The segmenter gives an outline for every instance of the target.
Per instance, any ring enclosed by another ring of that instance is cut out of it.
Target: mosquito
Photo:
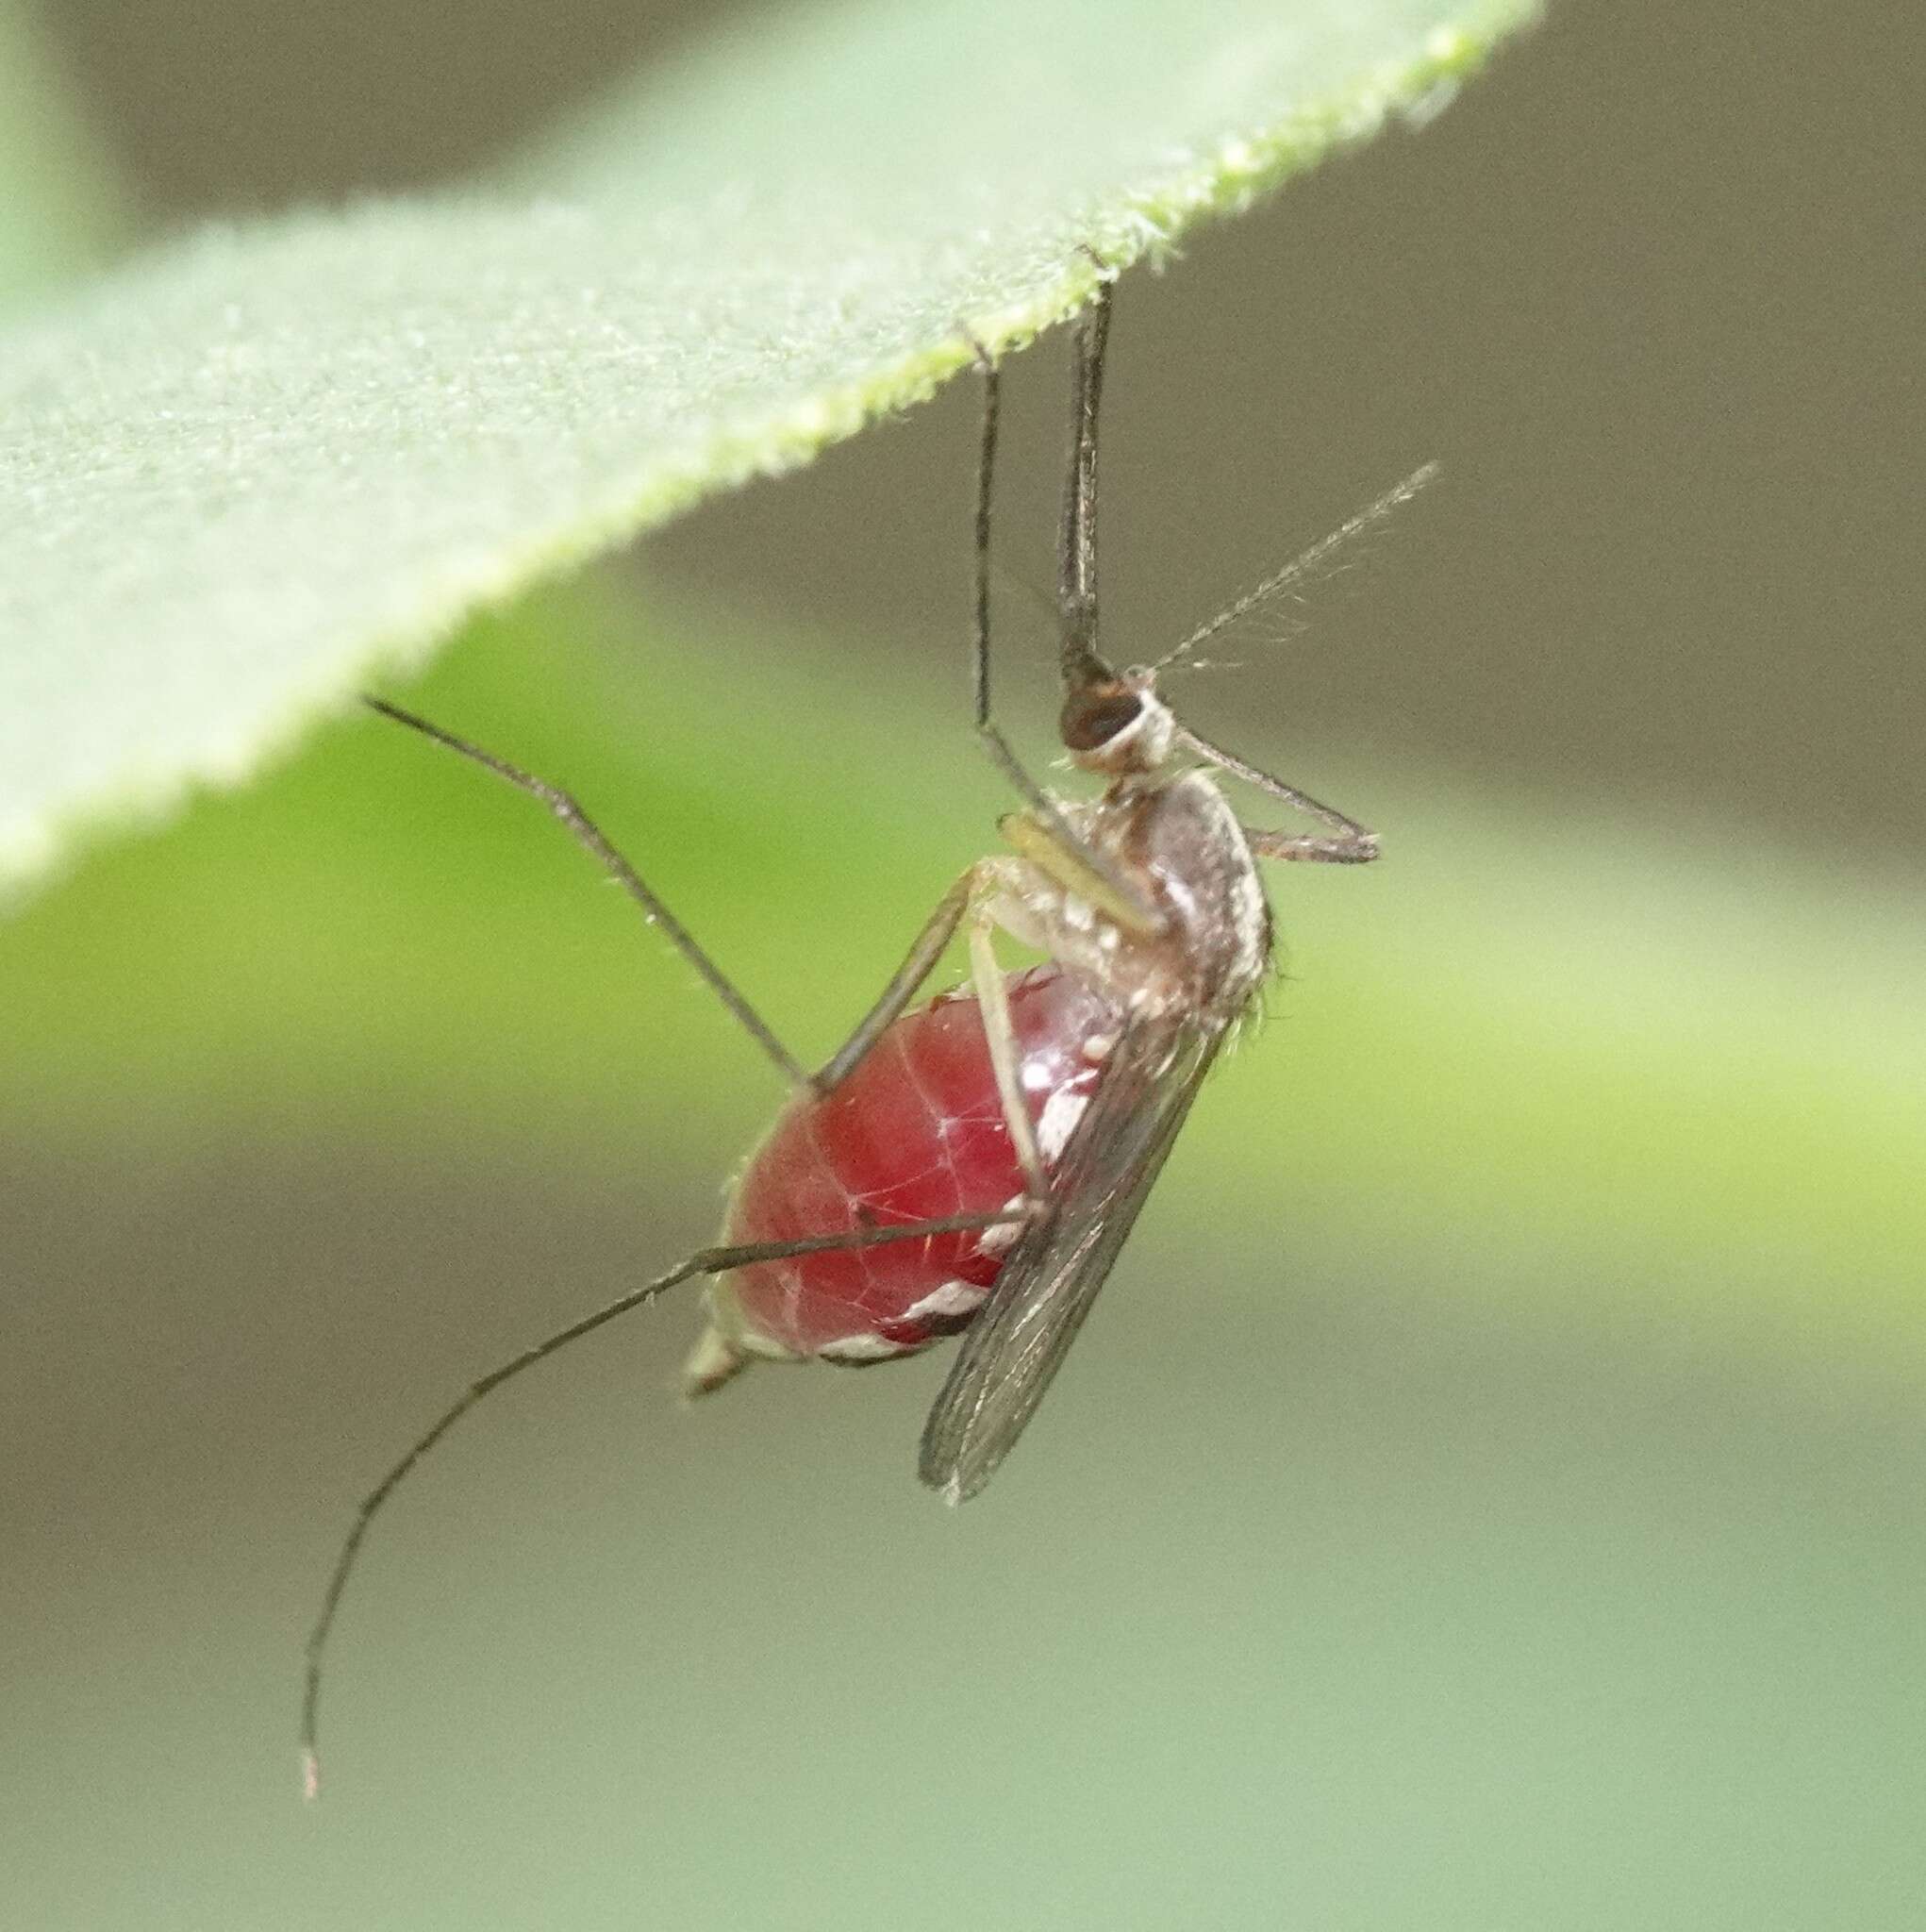
[[[979,346],[983,404],[976,477],[971,657],[974,731],[1024,804],[999,822],[1006,851],[972,863],[945,892],[878,998],[835,1054],[809,1072],[570,794],[396,705],[370,696],[372,708],[483,767],[544,805],[600,862],[722,1001],[790,1086],[792,1094],[734,1187],[720,1241],[553,1333],[476,1380],[422,1434],[357,1506],[307,1642],[301,1734],[307,1790],[319,1790],[319,1709],[326,1642],[372,1522],[411,1470],[487,1394],[559,1350],[690,1278],[707,1277],[706,1324],[682,1374],[687,1395],[707,1395],[758,1359],[864,1364],[910,1355],[960,1331],[963,1343],[921,1433],[920,1477],[953,1505],[981,1491],[1032,1418],[1112,1268],[1211,1066],[1252,1008],[1271,964],[1274,927],[1257,861],[1363,863],[1379,856],[1374,833],[1185,726],[1156,692],[1157,675],[1256,608],[1324,571],[1340,548],[1431,479],[1427,464],[1149,665],[1117,671],[1098,653],[1097,539],[1098,418],[1111,311],[1111,275],[1101,268],[1097,293],[1071,331],[1072,430],[1059,546],[1060,736],[1071,764],[1104,782],[1095,798],[1054,797],[1029,775],[991,715],[989,641],[990,523],[999,419],[999,371]],[[1314,822],[1317,831],[1288,832],[1241,824],[1213,773],[1231,776]],[[959,930],[970,960],[968,986],[913,1004]],[[1044,964],[1005,973],[992,942],[999,931],[1042,954]]]

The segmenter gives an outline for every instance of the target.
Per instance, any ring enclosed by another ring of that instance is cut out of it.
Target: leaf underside
[[[467,615],[755,474],[782,469],[918,398],[970,361],[969,333],[1003,351],[1076,309],[1093,286],[1088,243],[1120,271],[1402,114],[1422,119],[1532,8],[1527,1],[1361,0],[1090,7],[945,3],[834,9],[724,44],[635,87],[484,186],[202,234],[136,263],[0,342],[0,882],[43,871],[75,824],[109,812],[161,812],[193,782],[236,782],[382,663],[417,658]]]

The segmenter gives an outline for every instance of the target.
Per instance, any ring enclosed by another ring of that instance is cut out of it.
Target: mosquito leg
[[[747,1033],[792,1085],[804,1085],[807,1074],[742,994],[570,794],[446,730],[383,699],[367,695],[363,701],[374,710],[465,757],[543,804],[602,864],[717,995]]]
[[[985,1030],[986,1041],[1005,1119],[1025,1178],[1027,1193],[1034,1204],[1046,1203],[1050,1197],[1049,1181],[1021,1088],[1021,1062],[1004,976],[994,953],[991,936],[994,920],[985,908],[971,920],[969,940],[972,976]]]
[[[703,1249],[662,1275],[618,1297],[536,1343],[473,1382],[415,1441],[359,1504],[332,1570],[320,1612],[307,1641],[300,1730],[306,1789],[310,1798],[320,1790],[319,1710],[327,1641],[344,1593],[372,1523],[397,1488],[455,1424],[494,1390],[563,1348],[693,1276],[722,1274],[739,1267],[803,1255],[860,1248],[1023,1222],[1032,1210],[1018,1208],[913,1224],[862,1228],[814,1238]]]
[[[1355,838],[1345,836],[1291,835],[1270,829],[1244,826],[1245,836],[1254,856],[1275,861],[1305,861],[1362,864],[1375,859],[1381,855],[1376,834],[1365,833]]]
[[[949,889],[913,941],[905,960],[848,1039],[809,1080],[819,1094],[832,1091],[859,1065],[892,1022],[904,1012],[928,977],[959,926],[976,908],[971,937],[972,970],[988,1028],[994,1028],[996,1012],[1003,1012],[1007,1032],[1007,1008],[1000,974],[984,973],[977,929],[996,924],[986,908],[1003,884],[996,860],[985,860],[966,870]],[[1002,823],[1008,842],[1064,890],[1081,895],[1130,931],[1154,933],[1162,927],[1146,922],[1135,899],[1125,899],[1086,859],[1081,845],[1060,841],[1047,825],[1021,815],[1011,815]],[[1025,1114],[1022,1126],[1011,1125],[1021,1152],[1028,1124]],[[1026,1160],[1026,1174],[1041,1174]]]
[[[829,1093],[855,1070],[890,1024],[902,1014],[930,974],[983,883],[984,869],[978,864],[968,869],[948,891],[915,939],[902,965],[845,1042],[808,1082],[820,1093]]]
[[[919,991],[960,924],[968,918],[971,973],[1002,1107],[1033,1202],[1048,1199],[1047,1176],[1021,1091],[1017,1047],[1005,982],[989,937],[997,922],[992,908],[1001,884],[995,861],[983,861],[966,871],[950,889],[917,937],[898,972],[843,1045],[811,1079],[817,1092],[828,1093],[852,1073]],[[1035,826],[1037,837],[1057,861],[1058,873],[1075,870],[1076,859],[1050,842],[1044,829]],[[1075,874],[1088,891],[1101,894],[1103,880]]]
[[[1182,724],[1176,725],[1176,739],[1214,764],[1284,804],[1317,820],[1337,835],[1334,839],[1294,841],[1284,835],[1247,831],[1256,851],[1262,840],[1276,845],[1329,846],[1335,849],[1311,851],[1264,850],[1262,856],[1278,858],[1330,858],[1345,862],[1360,862],[1378,857],[1378,836],[1351,818],[1207,741]]]

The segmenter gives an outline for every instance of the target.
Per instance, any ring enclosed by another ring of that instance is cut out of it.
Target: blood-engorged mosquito
[[[734,1187],[720,1246],[706,1248],[533,1345],[472,1384],[362,1500],[340,1549],[308,1642],[301,1729],[307,1789],[319,1790],[318,1719],[324,1648],[371,1522],[415,1464],[486,1394],[566,1345],[692,1277],[708,1276],[708,1323],[683,1373],[687,1394],[709,1393],[756,1357],[865,1363],[909,1354],[960,1329],[966,1338],[922,1431],[920,1476],[954,1505],[985,1486],[1035,1411],[1114,1262],[1210,1066],[1253,1003],[1272,961],[1272,919],[1255,860],[1364,862],[1378,857],[1376,835],[1182,725],[1155,692],[1156,675],[1261,603],[1319,572],[1343,543],[1413,494],[1435,472],[1427,464],[1149,665],[1118,672],[1097,653],[1097,427],[1112,292],[1107,270],[1072,333],[1072,433],[1058,553],[1062,739],[1071,764],[1106,781],[1096,799],[1054,799],[1029,777],[991,716],[988,647],[990,507],[999,418],[998,371],[979,349],[984,398],[975,500],[972,656],[975,731],[1026,805],[999,823],[1008,852],[976,861],[946,891],[880,996],[836,1054],[810,1074],[569,794],[389,702],[370,697],[371,708],[474,761],[547,806],[662,930],[789,1081],[792,1096]],[[1293,834],[1242,825],[1204,766],[1216,768],[1314,820],[1321,831]],[[959,928],[967,934],[971,984],[912,1010],[911,1005]],[[1045,964],[1005,974],[991,945],[997,928],[1043,953]],[[1179,748],[1202,764],[1166,770]]]

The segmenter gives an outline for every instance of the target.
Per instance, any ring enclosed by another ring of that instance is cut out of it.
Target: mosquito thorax
[[[1059,719],[1060,735],[1074,763],[1082,769],[1115,777],[1149,774],[1168,759],[1174,741],[1175,724],[1169,708],[1155,695],[1151,675],[1145,671],[1079,686],[1067,696]]]

